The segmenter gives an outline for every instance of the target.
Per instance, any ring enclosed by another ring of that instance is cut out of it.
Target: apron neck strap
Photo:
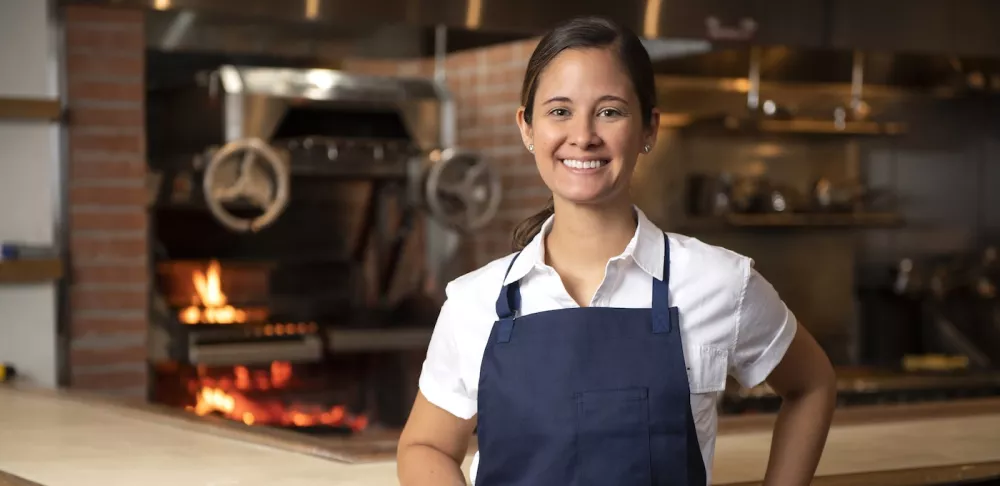
[[[664,251],[662,279],[653,279],[652,294],[652,330],[654,334],[661,333],[668,333],[679,320],[678,309],[670,306],[669,295],[670,260],[670,243],[669,238],[664,232]]]
[[[520,303],[519,280],[516,280],[503,286],[496,302],[496,311],[499,319],[504,319],[513,318],[515,313],[520,309]],[[504,275],[504,280],[506,280],[509,273],[520,252],[517,252],[512,259]]]

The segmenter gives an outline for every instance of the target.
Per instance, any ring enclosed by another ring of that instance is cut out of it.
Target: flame
[[[216,413],[248,425],[277,425],[289,427],[303,427],[323,425],[345,427],[359,432],[368,426],[368,419],[363,415],[351,415],[342,404],[327,408],[316,405],[294,404],[287,406],[279,400],[253,401],[243,392],[262,391],[287,388],[293,379],[293,371],[290,362],[276,361],[271,363],[269,372],[264,370],[249,371],[245,366],[234,366],[233,371],[234,378],[227,377],[215,378],[208,376],[206,367],[198,366],[198,378],[190,384],[195,394],[196,404],[187,409],[201,416]]]
[[[196,270],[193,275],[193,280],[197,294],[194,304],[182,310],[179,314],[179,319],[186,324],[223,324],[244,323],[248,320],[246,311],[235,308],[227,303],[226,295],[221,291],[221,281],[220,266],[218,261],[212,260],[206,273]]]

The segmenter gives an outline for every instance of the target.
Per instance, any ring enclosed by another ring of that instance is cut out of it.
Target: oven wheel
[[[290,189],[290,176],[287,162],[276,150],[256,137],[229,142],[213,154],[204,171],[203,190],[208,208],[212,214],[222,225],[235,232],[256,232],[272,224],[287,207]],[[234,216],[223,205],[241,200],[264,212],[260,216],[250,219]],[[272,174],[268,174],[267,168],[271,169]]]

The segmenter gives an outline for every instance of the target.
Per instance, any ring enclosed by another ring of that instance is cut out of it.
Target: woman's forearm
[[[813,477],[825,444],[836,400],[836,391],[834,383],[824,386],[820,386],[801,394],[785,397],[779,411],[774,429],[765,481],[765,485],[809,485]]]
[[[401,486],[466,486],[466,481],[459,464],[451,457],[444,453],[429,446],[415,444],[407,446],[400,450],[398,457],[397,471]]]

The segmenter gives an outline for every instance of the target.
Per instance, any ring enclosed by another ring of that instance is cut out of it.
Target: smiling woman
[[[527,68],[521,93],[521,105],[517,117],[523,140],[529,151],[535,153],[540,175],[554,194],[551,203],[514,229],[514,250],[521,250],[538,232],[543,224],[555,211],[555,198],[561,197],[587,201],[586,190],[603,192],[597,201],[626,194],[636,157],[626,157],[630,153],[636,153],[641,142],[644,151],[649,152],[655,140],[659,118],[656,109],[656,94],[652,67],[647,53],[638,38],[623,33],[616,25],[603,19],[579,19],[551,32],[532,55]],[[560,179],[554,162],[569,170]],[[566,174],[595,175],[602,178],[566,177]],[[554,152],[563,142],[569,142],[559,153]],[[584,192],[575,196],[573,186]],[[543,72],[551,72],[552,76],[542,76]]]
[[[398,472],[403,486],[465,484],[460,468],[472,430],[478,425],[478,451],[469,470],[475,485],[710,485],[718,418],[715,410],[729,374],[749,389],[766,381],[784,400],[775,425],[765,484],[809,484],[823,448],[834,405],[835,379],[828,359],[749,258],[690,237],[661,231],[631,201],[629,187],[639,155],[654,146],[658,126],[653,73],[648,53],[634,34],[603,18],[581,18],[564,23],[542,38],[528,63],[517,121],[525,148],[534,155],[539,175],[553,194],[550,205],[515,229],[517,252],[494,261],[449,283],[420,378],[420,391],[399,443]]]

